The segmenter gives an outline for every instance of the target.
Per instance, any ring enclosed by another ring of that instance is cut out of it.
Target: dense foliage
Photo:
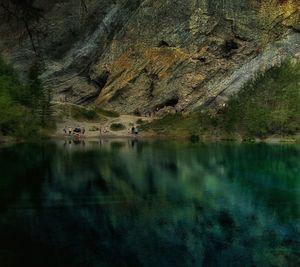
[[[231,98],[226,108],[213,115],[209,112],[203,111],[184,116],[179,114],[169,115],[160,120],[157,120],[150,124],[143,125],[144,130],[153,130],[159,133],[165,133],[177,135],[188,134],[203,134],[208,133],[216,135],[233,135],[238,134],[244,137],[263,137],[274,134],[287,135],[292,135],[298,133],[300,129],[300,63],[295,63],[287,62],[278,67],[274,67],[248,84],[236,95]]]
[[[237,95],[230,100],[228,107],[220,117],[221,121],[225,126],[227,131],[240,132],[251,135],[259,136],[263,136],[271,134],[293,134],[300,130],[300,64],[284,63],[281,67],[272,69],[264,75],[257,78],[254,82],[247,84],[245,88]]]
[[[43,89],[40,81],[36,78],[35,69],[31,69],[28,81],[26,84],[21,83],[16,72],[15,72],[13,68],[5,63],[0,58],[0,135],[9,135],[24,138],[35,136],[39,133],[42,128],[49,126],[51,115],[50,94]]]

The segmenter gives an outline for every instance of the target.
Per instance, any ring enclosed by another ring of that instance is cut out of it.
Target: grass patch
[[[95,108],[91,107],[85,108],[86,107],[82,107],[72,106],[70,111],[73,118],[77,120],[81,120],[94,121],[99,120],[100,117]]]
[[[124,125],[120,123],[115,123],[110,125],[110,130],[114,131],[118,131],[125,130],[126,129],[125,125]]]
[[[118,113],[112,111],[108,111],[97,108],[93,106],[88,107],[80,106],[69,104],[65,103],[67,104],[58,104],[56,107],[56,114],[57,112],[56,119],[57,121],[66,116],[74,119],[79,121],[83,121],[98,122],[106,120],[105,116],[106,117],[119,117]]]
[[[144,131],[153,131],[159,134],[177,136],[184,136],[195,135],[199,134],[202,130],[201,125],[201,120],[197,113],[187,116],[183,116],[180,114],[170,114],[161,119],[154,120],[150,123],[145,123],[140,125],[140,129]]]
[[[97,113],[107,117],[111,117],[116,118],[120,117],[120,114],[119,113],[115,111],[105,110],[100,108],[96,108]]]

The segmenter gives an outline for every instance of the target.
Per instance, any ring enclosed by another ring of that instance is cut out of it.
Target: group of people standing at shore
[[[85,133],[86,131],[84,127],[77,126],[74,128],[66,126],[63,129],[65,136],[70,136],[81,137],[85,136]],[[135,136],[137,136],[139,132],[139,130],[137,126],[134,126],[128,130],[128,133],[130,133]],[[109,131],[107,128],[103,128],[99,127],[100,137],[101,135],[109,133]]]
[[[63,130],[65,134],[65,135],[72,136],[70,135],[75,135],[77,137],[81,137],[85,135],[85,128],[83,127],[77,126],[74,128],[65,126]]]

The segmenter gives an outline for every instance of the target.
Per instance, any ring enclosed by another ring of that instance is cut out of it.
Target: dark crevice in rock
[[[290,27],[291,29],[292,27],[292,30],[299,33],[300,31],[300,22],[298,22],[298,23]]]
[[[65,94],[72,92],[73,90],[72,86],[68,86],[70,87],[67,87],[64,89],[59,92]]]
[[[239,48],[239,45],[235,40],[231,39],[229,40],[225,40],[225,41],[222,48],[223,50],[224,56],[226,57],[230,57],[234,52],[236,50]]]
[[[232,39],[230,40],[226,40],[224,46],[224,51],[226,52],[230,52],[230,51],[238,49],[239,47],[238,43]]]
[[[106,70],[101,73],[101,74],[96,77],[92,79],[93,78],[90,78],[90,82],[98,89],[102,90],[105,86],[107,83],[108,79],[110,75],[110,72]]]
[[[149,74],[148,76],[150,83],[150,85],[148,91],[149,97],[152,98],[154,97],[153,93],[155,89],[155,86],[156,82],[158,79],[159,78],[157,74],[153,73]]]
[[[205,63],[206,63],[207,59],[204,57],[200,57],[199,60],[200,62]]]
[[[161,40],[158,45],[158,47],[170,47],[170,44],[167,42],[163,40]]]
[[[179,98],[180,97],[177,96],[173,97],[169,99],[168,99],[157,106],[156,109],[160,110],[161,109],[165,107],[174,107],[178,104],[179,100]]]
[[[200,61],[202,63],[206,63],[207,62],[207,58],[204,56],[198,56],[191,58],[194,60]]]
[[[154,97],[153,93],[155,88],[155,84],[154,81],[151,81],[150,84],[149,91],[149,95],[152,99]]]

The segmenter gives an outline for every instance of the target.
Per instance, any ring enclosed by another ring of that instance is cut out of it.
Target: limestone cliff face
[[[230,94],[240,89],[245,82],[252,78],[255,74],[281,62],[286,57],[300,55],[300,41],[299,24],[300,4],[299,0],[164,0],[64,0],[48,1],[44,0],[37,3],[46,10],[45,16],[36,27],[35,42],[43,63],[41,78],[46,86],[53,91],[56,100],[78,103],[93,103],[111,109],[126,113],[139,112],[143,113],[159,109],[193,110],[201,106],[222,104]],[[3,54],[22,69],[30,65],[34,55],[28,38],[23,38],[21,42],[16,42],[17,38],[16,34],[8,36],[8,25],[4,24],[0,27],[0,46]]]

